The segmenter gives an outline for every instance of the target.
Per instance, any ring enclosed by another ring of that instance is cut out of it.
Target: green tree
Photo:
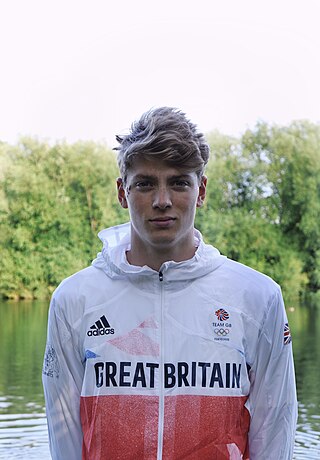
[[[5,297],[41,297],[51,292],[63,278],[89,264],[100,246],[95,233],[105,226],[120,221],[114,185],[117,174],[115,155],[103,146],[92,143],[78,143],[73,145],[59,144],[52,147],[33,139],[22,139],[3,180],[3,187],[6,204],[2,209],[0,225],[1,231],[1,246],[4,248],[0,290]]]
[[[240,139],[223,135],[216,131],[208,135],[212,156],[207,168],[208,184],[206,205],[198,211],[196,224],[209,242],[215,245],[226,255],[270,275],[282,285],[286,297],[294,303],[307,284],[312,291],[318,292],[320,283],[320,230],[319,221],[320,199],[320,126],[305,122],[296,122],[287,127],[270,126],[260,122],[253,130],[247,130]],[[49,295],[63,278],[88,265],[102,245],[95,235],[100,229],[125,221],[129,216],[117,203],[115,180],[118,174],[115,154],[103,145],[90,142],[79,142],[75,144],[59,143],[53,145],[24,137],[15,147],[0,142],[0,243],[2,258],[0,269],[0,295],[7,297],[41,297]]]
[[[303,262],[303,267],[309,279],[309,290],[318,291],[320,287],[320,268],[319,264],[320,248],[320,228],[319,224],[320,214],[320,126],[306,121],[293,122],[289,127],[268,126],[264,124],[257,125],[254,131],[245,133],[244,142],[246,151],[262,160],[265,165],[264,178],[269,194],[265,207],[265,214],[281,229],[281,233],[285,235],[290,245],[298,251]]]
[[[273,157],[279,153],[275,140],[278,130],[259,123],[253,131],[248,130],[239,140],[213,133],[208,137],[213,154],[207,169],[208,180],[208,203],[198,213],[197,224],[209,242],[216,245],[227,256],[246,264],[269,275],[282,285],[286,298],[293,303],[304,290],[309,278],[309,274],[306,269],[302,249],[294,237],[284,230],[281,211],[284,206],[284,197],[279,192],[279,177],[287,179],[287,171],[282,169],[283,161],[275,162]]]

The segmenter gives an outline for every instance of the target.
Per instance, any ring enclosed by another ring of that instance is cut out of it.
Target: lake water
[[[42,363],[46,334],[47,310],[47,304],[42,302],[0,302],[0,459],[38,459],[45,460],[50,459],[41,376]],[[289,322],[292,330],[299,405],[299,416],[295,448],[294,459],[304,460],[320,459],[320,333],[319,317],[320,310],[311,310],[304,307],[288,308]]]

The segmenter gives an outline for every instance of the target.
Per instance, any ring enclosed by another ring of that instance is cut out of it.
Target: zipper
[[[160,334],[160,348],[159,377],[160,381],[159,394],[159,408],[158,431],[158,441],[157,456],[157,460],[162,460],[163,441],[164,419],[164,364],[164,328],[164,318],[163,295],[163,273],[159,270],[160,294],[160,309],[161,315]]]

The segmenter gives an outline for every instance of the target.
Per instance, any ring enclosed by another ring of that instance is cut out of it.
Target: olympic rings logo
[[[215,334],[219,335],[220,336],[224,336],[228,335],[230,331],[228,330],[230,329],[226,329],[220,328],[221,329],[215,328],[217,329],[214,329]]]

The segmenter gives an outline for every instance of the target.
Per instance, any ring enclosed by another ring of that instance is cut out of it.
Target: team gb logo
[[[215,311],[215,315],[216,315],[219,321],[225,321],[229,319],[229,315],[227,311],[221,308]]]

